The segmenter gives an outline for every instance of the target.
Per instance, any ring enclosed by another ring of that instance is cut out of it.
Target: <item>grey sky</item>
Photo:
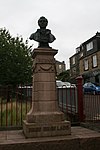
[[[38,27],[37,23],[38,19],[42,16],[45,16],[48,20],[49,23],[47,28],[51,29],[52,34],[55,35],[56,39],[50,46],[55,49],[58,49],[58,54],[56,55],[56,59],[60,60],[58,61],[63,61],[63,59],[66,63],[66,68],[69,68],[69,57],[73,55],[75,52],[76,47],[78,47],[78,46],[89,38],[93,36],[94,36],[97,31],[100,32],[100,15],[99,17],[100,11],[100,0],[0,0],[0,28],[6,27],[7,30],[9,30],[12,36],[22,35],[22,36],[25,40],[29,37],[31,33],[35,32]],[[37,43],[34,41],[30,41],[30,44],[34,44],[32,48],[37,48]]]

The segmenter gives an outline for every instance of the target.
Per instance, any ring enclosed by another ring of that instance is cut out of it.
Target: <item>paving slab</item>
[[[34,150],[44,150],[48,149],[57,150],[66,150],[66,146],[68,150],[99,150],[100,148],[100,133],[96,131],[95,131],[82,127],[78,126],[80,127],[71,127],[71,135],[63,136],[46,137],[32,138],[25,138],[25,137],[22,130],[4,131],[0,131],[0,150],[26,150],[30,149],[31,150],[34,146]]]

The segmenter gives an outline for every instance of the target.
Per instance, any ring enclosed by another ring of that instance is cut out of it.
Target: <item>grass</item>
[[[23,119],[25,119],[25,117],[28,111],[30,110],[31,106],[31,101],[25,101],[27,102],[23,101],[17,101],[14,99],[9,102],[4,101],[6,100],[1,101],[0,99],[0,125],[1,127],[8,126],[21,126],[22,124]]]

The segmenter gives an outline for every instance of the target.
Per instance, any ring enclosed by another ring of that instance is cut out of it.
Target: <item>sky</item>
[[[39,18],[42,16],[46,17],[48,20],[48,24],[47,28],[51,30],[51,32],[56,38],[56,39],[53,43],[49,44],[53,49],[57,49],[59,51],[58,52],[55,57],[58,61],[65,61],[66,65],[66,69],[69,69],[69,58],[76,52],[76,48],[82,43],[84,42],[96,34],[97,31],[100,32],[100,0],[0,0],[0,28],[4,28],[5,27],[10,33],[13,37],[20,36],[22,36],[24,40],[29,39],[29,36],[33,33],[39,28],[37,23]],[[29,45],[33,44],[33,49],[38,47],[38,43],[34,41],[29,40]]]

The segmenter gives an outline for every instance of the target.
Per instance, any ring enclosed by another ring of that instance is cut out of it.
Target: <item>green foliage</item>
[[[4,28],[5,29],[0,29],[0,84],[3,85],[14,85],[23,84],[27,82],[31,82],[32,76],[32,66],[31,51],[31,47],[32,46],[28,47],[28,42],[27,40],[24,44],[22,37],[12,37],[9,32]]]
[[[68,82],[69,81],[70,83],[70,70],[67,70],[61,73],[57,76],[57,79],[65,82],[67,81]]]

